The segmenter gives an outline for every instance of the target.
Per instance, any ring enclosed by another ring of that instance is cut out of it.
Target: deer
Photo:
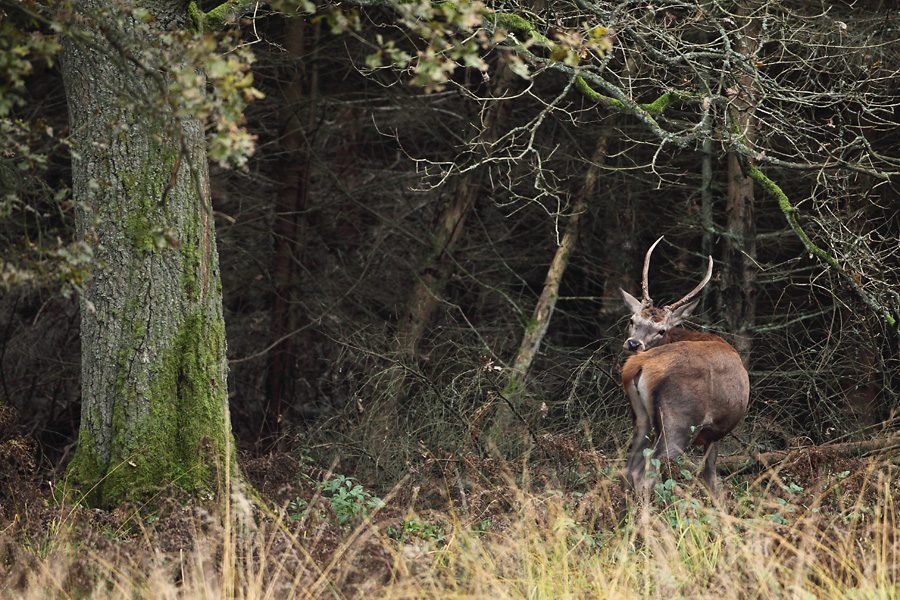
[[[678,458],[693,444],[705,448],[705,459],[701,477],[711,496],[716,497],[716,464],[719,441],[733,430],[745,415],[749,399],[749,376],[737,351],[720,336],[680,327],[700,302],[695,298],[711,279],[714,261],[710,255],[706,274],[701,283],[679,300],[660,309],[655,307],[649,294],[648,275],[651,253],[663,238],[659,237],[646,253],[642,276],[642,301],[620,288],[620,292],[632,315],[623,347],[628,357],[622,368],[622,383],[633,410],[634,430],[624,472],[627,485],[646,500],[656,483],[656,471],[647,472],[648,459]]]

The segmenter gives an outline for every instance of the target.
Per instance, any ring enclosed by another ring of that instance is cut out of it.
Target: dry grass
[[[328,498],[316,497],[300,520],[289,519],[286,511],[259,512],[240,492],[233,493],[224,516],[172,503],[151,517],[73,509],[43,509],[16,517],[0,536],[0,598],[211,598],[281,599],[290,598],[479,599],[644,598],[894,598],[900,596],[900,540],[896,502],[900,494],[893,465],[853,462],[850,469],[837,470],[828,465],[812,465],[807,474],[768,474],[751,481],[733,483],[723,506],[712,506],[702,492],[681,484],[671,484],[653,507],[626,506],[610,481],[599,481],[593,489],[578,492],[528,491],[509,483],[467,491],[467,502],[449,502],[440,509],[415,508],[423,502],[401,485],[385,506],[345,527],[336,524]]]

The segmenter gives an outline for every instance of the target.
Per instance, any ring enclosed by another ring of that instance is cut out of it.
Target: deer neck
[[[666,343],[669,343],[685,341],[724,341],[721,337],[715,334],[696,331],[680,327],[674,327],[667,332],[666,337]]]

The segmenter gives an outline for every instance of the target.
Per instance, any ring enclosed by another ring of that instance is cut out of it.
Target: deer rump
[[[645,492],[655,484],[655,473],[650,477],[644,477],[647,463],[644,451],[652,447],[652,458],[677,458],[692,444],[706,447],[706,457],[702,477],[711,491],[716,489],[715,463],[718,452],[718,441],[732,430],[746,413],[749,396],[749,378],[737,352],[722,339],[672,342],[631,356],[622,368],[623,384],[634,412],[635,430],[626,465],[626,480],[636,491]]]

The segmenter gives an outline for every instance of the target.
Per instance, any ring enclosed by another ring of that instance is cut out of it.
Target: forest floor
[[[612,463],[600,454],[560,444],[565,451],[512,464],[472,455],[427,461],[390,490],[380,493],[351,478],[310,464],[309,457],[281,453],[241,460],[248,485],[234,485],[226,501],[182,503],[162,492],[147,507],[105,511],[56,504],[51,486],[32,481],[5,479],[0,517],[0,598],[628,598],[651,597],[731,598],[900,598],[900,487],[891,458],[842,458],[814,449],[793,451],[777,468],[726,478],[720,502],[714,502],[693,482],[689,471],[676,464],[673,478],[664,478],[651,507],[641,507],[622,495]]]

